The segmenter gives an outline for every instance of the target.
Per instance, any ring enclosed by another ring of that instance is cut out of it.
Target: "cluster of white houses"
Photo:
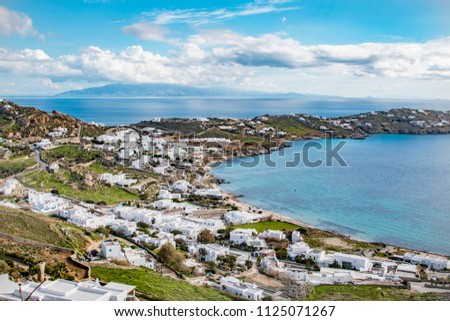
[[[175,246],[179,239],[187,244],[191,263],[197,266],[206,261],[217,262],[219,257],[235,254],[229,247],[217,244],[198,244],[197,235],[205,229],[209,229],[215,236],[229,224],[254,222],[261,219],[262,215],[240,211],[230,211],[223,214],[222,218],[200,218],[188,214],[192,212],[187,203],[173,203],[178,205],[183,204],[184,209],[177,213],[158,210],[121,206],[113,207],[101,215],[94,214],[94,210],[74,204],[67,199],[47,193],[29,190],[28,200],[34,211],[45,214],[54,213],[81,227],[93,229],[103,226],[108,226],[130,238],[137,244],[146,244],[157,247],[169,243]],[[292,232],[287,250],[289,260],[293,261],[297,258],[313,260],[321,271],[309,272],[293,263],[277,260],[274,251],[268,248],[266,242],[287,240],[286,233],[278,230],[266,230],[259,234],[256,229],[237,228],[229,232],[229,239],[231,246],[247,246],[257,252],[246,252],[261,256],[261,269],[266,274],[300,283],[305,282],[316,285],[323,284],[349,283],[359,280],[399,281],[398,276],[414,277],[417,273],[416,265],[421,264],[436,270],[449,269],[449,261],[441,257],[425,256],[408,253],[401,257],[405,263],[399,264],[388,261],[373,261],[364,256],[337,252],[328,254],[325,250],[310,248],[299,231]],[[117,241],[108,240],[103,242],[101,252],[102,256],[110,260],[126,260],[133,265],[154,268],[154,262],[144,251],[121,247]],[[255,286],[232,278],[221,278],[220,283],[221,289],[243,297],[257,300],[262,298],[262,291]],[[159,193],[163,201],[171,201],[171,195],[178,195],[191,191],[191,186],[186,181],[180,181]],[[138,221],[150,225],[145,234],[137,228]],[[245,266],[248,255],[238,260],[238,265]],[[192,258],[197,259],[197,263]]]

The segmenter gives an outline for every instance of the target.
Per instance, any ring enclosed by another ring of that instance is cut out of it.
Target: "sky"
[[[275,92],[292,92],[353,97],[418,98],[450,98],[450,0],[281,0],[226,1],[146,0],[0,0],[0,95],[52,95],[60,92],[115,83],[170,83],[201,87],[224,87]]]

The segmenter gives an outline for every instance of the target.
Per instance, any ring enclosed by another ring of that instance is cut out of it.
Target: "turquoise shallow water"
[[[255,206],[281,213],[320,228],[337,231],[370,241],[378,241],[416,249],[450,255],[450,136],[377,135],[365,140],[349,140],[341,150],[341,155],[349,167],[340,167],[336,163],[331,167],[322,166],[315,168],[308,168],[302,165],[287,169],[283,164],[288,160],[292,160],[294,153],[299,152],[307,142],[303,141],[294,142],[292,147],[272,154],[228,161],[212,169],[213,174],[230,182],[220,187],[226,191],[239,195],[243,195],[242,200]],[[313,149],[310,154],[310,159],[324,159],[324,152]],[[259,163],[254,167],[243,167],[241,161]],[[272,168],[263,160],[269,158],[278,165]]]

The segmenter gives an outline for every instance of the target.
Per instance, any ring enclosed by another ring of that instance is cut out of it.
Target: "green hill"
[[[233,297],[209,287],[199,286],[192,285],[185,281],[176,280],[162,276],[155,272],[145,268],[129,269],[124,269],[100,267],[92,267],[91,272],[92,277],[97,278],[105,282],[115,282],[129,284],[137,286],[137,292],[141,293],[139,296],[146,300],[175,301],[230,301]]]

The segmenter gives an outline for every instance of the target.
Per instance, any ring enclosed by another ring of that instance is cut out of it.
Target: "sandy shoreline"
[[[272,216],[272,219],[294,224],[296,225],[314,230],[325,231],[338,237],[369,244],[382,243],[387,246],[391,246],[399,250],[402,250],[408,252],[415,252],[449,258],[449,256],[442,254],[422,250],[412,249],[383,242],[377,242],[356,238],[351,235],[345,235],[335,231],[328,230],[324,230],[314,226],[290,217],[286,215],[275,212],[257,207],[238,199],[238,196],[223,190],[219,184],[213,183],[211,188],[216,188],[220,190],[223,195],[227,198],[228,203],[235,206],[240,210],[258,214],[265,216]],[[204,167],[209,175],[213,178],[218,178],[211,173],[212,164],[221,163],[230,159],[229,157],[220,161],[216,161],[208,163]]]

